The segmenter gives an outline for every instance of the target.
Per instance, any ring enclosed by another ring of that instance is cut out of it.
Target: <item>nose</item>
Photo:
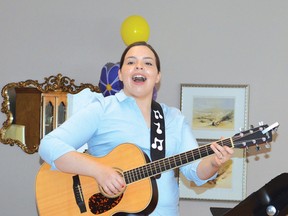
[[[143,65],[139,62],[137,63],[135,68],[137,69],[135,70],[143,70]]]

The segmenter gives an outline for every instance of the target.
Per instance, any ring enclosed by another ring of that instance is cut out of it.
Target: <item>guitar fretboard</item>
[[[173,156],[161,159],[151,162],[147,164],[124,172],[124,176],[126,183],[127,184],[128,184],[150,177],[155,176],[163,172],[176,168],[194,161],[199,159],[210,155],[214,153],[210,146],[212,144],[207,144],[195,149]],[[230,138],[229,138],[217,141],[218,145],[225,146],[234,147],[233,144],[233,140]]]

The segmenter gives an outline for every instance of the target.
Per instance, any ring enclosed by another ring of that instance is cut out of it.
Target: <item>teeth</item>
[[[140,75],[136,75],[132,77],[133,81],[137,81],[135,82],[139,81],[143,82],[146,81],[147,78]]]

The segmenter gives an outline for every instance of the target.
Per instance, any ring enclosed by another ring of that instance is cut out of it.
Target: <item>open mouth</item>
[[[143,76],[139,75],[136,75],[132,77],[132,80],[136,82],[143,82],[147,80],[147,78]]]

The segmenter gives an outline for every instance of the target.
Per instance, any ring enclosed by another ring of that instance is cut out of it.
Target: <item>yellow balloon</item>
[[[146,20],[141,16],[137,15],[132,15],[134,16],[130,16],[125,19],[121,26],[121,35],[124,42],[127,46],[135,42],[139,41],[143,41],[147,42],[149,38],[150,32],[150,28]]]

